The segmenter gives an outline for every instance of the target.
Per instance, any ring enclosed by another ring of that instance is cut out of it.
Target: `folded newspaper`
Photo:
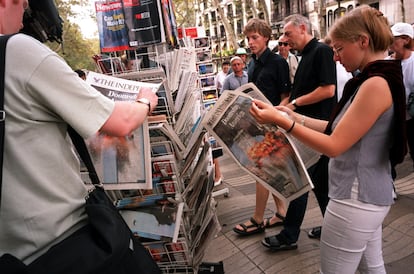
[[[273,124],[259,124],[249,112],[253,98],[270,103],[254,84],[248,83],[233,91],[224,91],[217,102],[206,114],[202,121],[203,126],[216,138],[226,151],[235,159],[238,164],[271,192],[285,201],[289,202],[310,190],[313,186],[306,169],[316,163],[319,158],[320,154],[306,146],[280,128]]]

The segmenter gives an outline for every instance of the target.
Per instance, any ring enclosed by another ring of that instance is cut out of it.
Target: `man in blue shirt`
[[[242,85],[248,83],[248,76],[246,71],[244,71],[245,64],[241,58],[237,56],[235,56],[230,60],[230,64],[233,71],[233,72],[228,75],[225,79],[222,87],[220,91],[221,95],[223,91],[228,90],[234,90],[241,86]]]

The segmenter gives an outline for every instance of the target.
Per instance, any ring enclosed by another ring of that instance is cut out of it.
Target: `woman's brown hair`
[[[387,18],[378,10],[367,5],[361,5],[338,20],[333,26],[329,32],[329,37],[340,40],[354,42],[364,35],[368,37],[370,42],[369,44],[372,51],[377,52],[386,51],[393,42],[393,36]]]

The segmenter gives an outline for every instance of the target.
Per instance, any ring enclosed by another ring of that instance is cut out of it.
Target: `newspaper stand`
[[[209,240],[217,234],[220,228],[215,210],[215,203],[213,199],[214,175],[214,167],[212,163],[212,149],[206,131],[200,123],[202,112],[199,87],[191,84],[182,85],[183,77],[175,78],[180,83],[174,84],[170,77],[177,77],[171,71],[181,71],[173,68],[176,60],[175,55],[186,54],[196,55],[194,49],[184,49],[180,51],[167,52],[167,45],[156,45],[149,47],[146,54],[155,66],[148,68],[143,68],[135,62],[132,70],[127,71],[119,56],[111,55],[105,58],[98,56],[94,57],[99,72],[123,79],[154,83],[161,83],[161,87],[158,91],[159,99],[158,105],[148,120],[148,131],[150,142],[151,158],[147,160],[151,163],[152,181],[152,189],[131,189],[119,187],[107,191],[121,213],[127,211],[132,214],[140,212],[140,208],[156,206],[161,202],[172,208],[177,208],[183,203],[182,210],[174,212],[174,231],[178,233],[178,238],[156,235],[158,237],[144,237],[137,232],[141,240],[161,269],[165,273],[197,273]],[[181,107],[177,109],[178,91],[189,93],[182,97]],[[198,73],[189,69],[187,82],[191,83]],[[134,59],[143,59],[141,55],[137,54]],[[194,116],[192,123],[188,124],[190,116]],[[169,86],[176,86],[177,90],[171,90]]]
[[[198,81],[202,99],[202,106],[204,111],[207,111],[212,108],[218,99],[218,91],[215,84],[215,74],[212,69],[208,69],[213,67],[213,61],[211,51],[211,47],[210,38],[206,37],[202,37],[193,40],[195,40],[194,44],[196,49],[196,63],[198,71]],[[213,136],[208,135],[208,141],[210,142],[212,153],[213,159],[217,158],[223,155],[223,149],[217,142]],[[213,198],[224,194],[224,197],[228,197],[229,193],[229,188],[221,188],[223,189],[213,191]],[[219,181],[221,182],[216,182],[214,186],[218,186],[223,182]]]

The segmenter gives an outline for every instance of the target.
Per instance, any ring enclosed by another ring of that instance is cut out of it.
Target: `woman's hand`
[[[296,113],[290,108],[286,106],[279,105],[274,107],[276,108],[276,109],[287,114],[287,116],[292,118],[293,121],[295,117],[295,115]]]
[[[250,113],[260,124],[275,123],[277,126],[282,119],[283,121],[283,116],[282,112],[278,110],[273,106],[269,104],[263,102],[259,100],[254,99],[252,102],[252,106],[250,109]]]

